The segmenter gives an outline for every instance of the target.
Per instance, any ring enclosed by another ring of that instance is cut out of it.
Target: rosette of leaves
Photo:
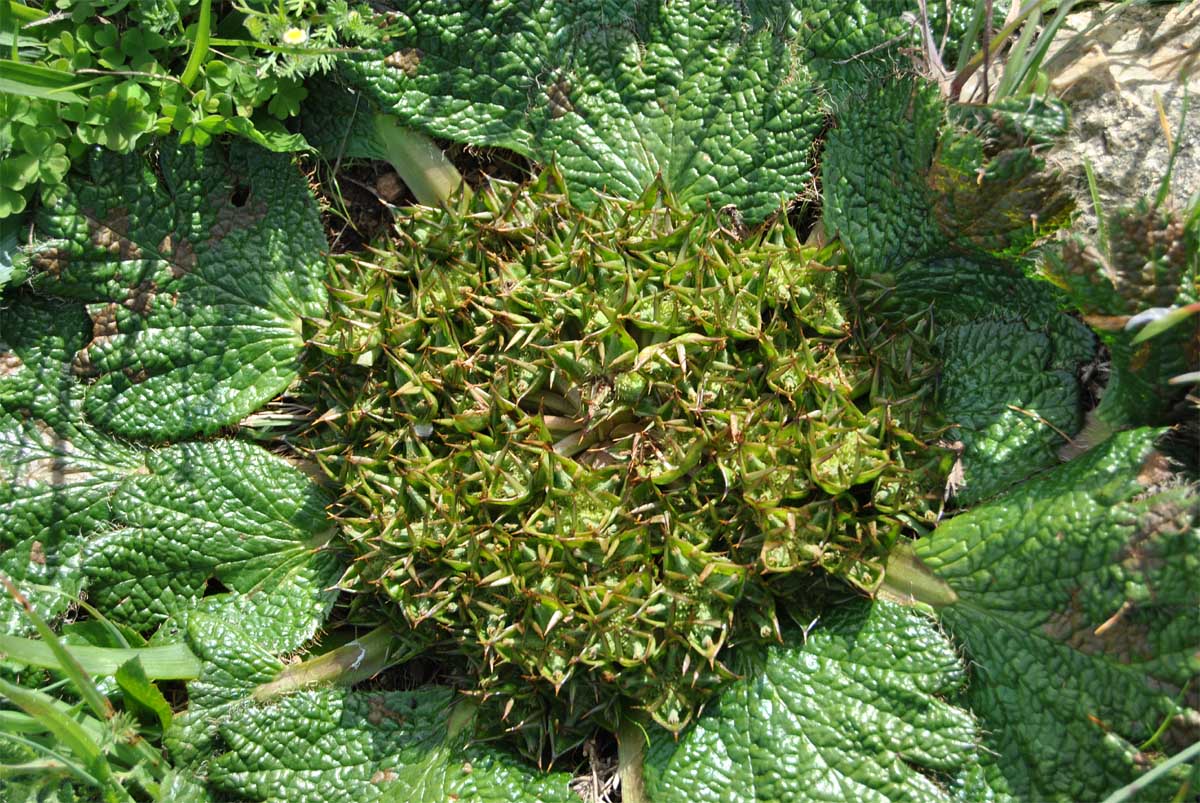
[[[774,603],[816,568],[865,586],[878,579],[879,560],[899,533],[901,512],[932,520],[923,488],[939,481],[944,459],[898,425],[895,410],[868,404],[872,360],[853,346],[840,297],[844,274],[822,263],[831,253],[801,248],[791,228],[778,222],[739,238],[722,214],[685,215],[658,185],[634,202],[606,200],[585,213],[570,204],[553,171],[528,192],[487,191],[453,211],[417,208],[399,233],[402,242],[370,263],[344,263],[330,324],[316,339],[325,361],[309,380],[326,405],[313,451],[344,490],[339,518],[362,556],[342,585],[386,592],[408,624],[452,642],[481,693],[533,754],[558,753],[576,743],[597,723],[613,725],[622,702],[645,709],[661,726],[678,731],[730,673],[721,660],[726,645],[776,638]]]

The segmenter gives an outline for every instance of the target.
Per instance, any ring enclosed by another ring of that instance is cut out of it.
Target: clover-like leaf
[[[324,240],[316,209],[299,173],[282,157],[239,143],[227,153],[164,144],[154,163],[144,157],[95,153],[87,175],[73,178],[61,203],[43,210],[38,223],[39,248],[32,260],[40,290],[85,301],[93,321],[92,339],[75,356],[74,370],[89,383],[84,406],[90,418],[103,428],[131,437],[176,438],[214,431],[244,417],[287,386],[296,376],[302,343],[301,317],[321,314]]]
[[[556,161],[580,205],[595,203],[591,189],[634,199],[659,175],[681,204],[693,208],[735,204],[747,219],[759,221],[809,182],[811,149],[824,120],[819,95],[785,30],[770,30],[767,23],[780,16],[719,0],[682,0],[670,3],[562,1],[480,3],[473,0],[406,2],[395,16],[400,33],[391,39],[386,50],[346,61],[344,74],[405,124],[437,136],[471,144],[503,147],[544,162]]]
[[[729,686],[705,714],[676,741],[664,734],[653,739],[646,758],[645,779],[650,798],[658,803],[748,803],[767,800],[808,801],[842,800],[887,801],[933,801],[954,799],[943,780],[974,763],[978,737],[972,715],[941,698],[962,686],[966,675],[954,647],[927,616],[891,603],[850,604],[823,616],[806,636],[796,632],[787,646],[773,646],[737,667],[745,677]]]
[[[1006,785],[1021,799],[1052,800],[1100,799],[1153,765],[1159,752],[1174,752],[1190,742],[1200,706],[1194,681],[1200,671],[1200,589],[1194,581],[1200,571],[1200,522],[1194,489],[1176,484],[1166,458],[1152,447],[1158,432],[1144,429],[1121,434],[1075,460],[1030,481],[1006,495],[952,519],[890,560],[886,590],[934,604],[942,622],[964,645],[975,669],[966,700],[980,719]]]

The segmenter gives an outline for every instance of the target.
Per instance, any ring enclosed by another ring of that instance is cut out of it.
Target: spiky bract
[[[339,517],[361,556],[344,584],[377,585],[397,604],[407,623],[452,646],[529,751],[560,753],[601,722],[612,725],[622,704],[642,708],[667,729],[679,730],[730,673],[721,662],[728,644],[777,638],[776,602],[816,567],[868,586],[900,528],[900,511],[929,516],[924,490],[945,462],[898,426],[895,407],[869,404],[873,362],[852,340],[842,297],[846,274],[824,253],[802,247],[785,221],[746,234],[728,211],[685,215],[657,185],[636,201],[607,200],[586,213],[571,206],[552,170],[527,192],[492,186],[450,212],[419,207],[398,224],[399,242],[372,263],[340,262],[333,292],[336,310],[317,343],[326,356],[313,378],[327,408],[316,454],[344,489]]]

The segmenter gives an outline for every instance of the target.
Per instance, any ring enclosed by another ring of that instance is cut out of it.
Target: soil
[[[317,167],[313,188],[321,204],[327,239],[334,254],[360,252],[384,237],[395,219],[395,210],[416,203],[416,199],[387,162],[374,160],[347,160],[333,176],[321,175]],[[534,164],[518,154],[495,148],[476,148],[443,142],[438,142],[470,187],[477,190],[493,179],[520,183],[532,177]]]

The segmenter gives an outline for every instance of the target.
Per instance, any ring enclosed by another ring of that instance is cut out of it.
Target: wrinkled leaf
[[[1138,430],[1118,435],[1082,457],[1030,481],[1009,494],[951,520],[915,544],[914,553],[934,575],[925,582],[945,584],[958,599],[938,610],[942,622],[965,646],[975,672],[965,700],[980,719],[1006,784],[1023,800],[1099,800],[1152,765],[1158,752],[1174,752],[1191,741],[1198,705],[1195,679],[1200,669],[1200,590],[1195,581],[1200,568],[1200,529],[1194,492],[1172,480],[1167,460],[1152,448],[1157,431]],[[912,586],[890,567],[888,586],[904,595]]]
[[[85,418],[86,391],[71,375],[71,358],[85,342],[86,321],[81,309],[23,299],[0,322],[0,439],[0,545],[0,568],[19,582],[42,617],[56,616],[86,586],[92,603],[118,623],[147,631],[196,604],[216,583],[245,594],[255,593],[261,605],[279,604],[273,591],[289,574],[318,571],[326,588],[337,576],[334,556],[320,549],[331,533],[324,509],[331,499],[297,469],[259,447],[236,441],[184,443],[153,451],[136,448],[97,432]],[[28,627],[7,596],[0,602],[6,633],[23,633]],[[27,587],[31,582],[52,588],[44,593]]]
[[[295,652],[312,639],[329,612],[332,599],[329,589],[343,567],[328,559],[320,563],[297,566],[282,576],[270,594],[222,594],[205,598],[193,609],[170,620],[157,634],[165,640],[185,639],[202,663],[201,677],[188,683],[188,710],[174,717],[164,741],[176,764],[188,766],[203,762],[211,751],[218,721],[228,710],[247,704],[254,687],[270,682],[284,667],[279,655]]]
[[[85,342],[86,315],[76,307],[39,303],[21,297],[0,316],[0,571],[14,579],[42,618],[50,619],[64,611],[81,589],[83,580],[79,565],[80,534],[104,529],[110,516],[108,501],[126,479],[143,466],[143,454],[99,434],[83,421],[83,389],[70,374],[70,359]],[[7,593],[0,596],[0,629],[11,635],[30,631],[29,623]],[[29,584],[45,585],[62,593],[36,591]]]
[[[1057,453],[1076,434],[1082,422],[1078,371],[1091,360],[1095,348],[1092,334],[1076,319],[1059,311],[1053,287],[1029,279],[1002,263],[964,258],[949,258],[904,264],[879,309],[889,316],[926,317],[933,323],[934,345],[942,367],[935,405],[940,416],[951,427],[942,438],[961,452],[962,473],[956,499],[963,506],[988,497],[1037,471],[1058,463]]]
[[[60,203],[43,209],[38,221],[35,286],[44,291],[85,301],[93,322],[91,339],[75,357],[72,369],[89,384],[84,408],[101,428],[132,437],[175,438],[214,431],[254,411],[295,379],[302,344],[301,317],[321,314],[324,239],[316,208],[298,171],[285,158],[239,143],[225,155],[216,147],[202,150],[166,144],[153,165],[144,157],[94,153],[87,175],[68,180],[69,191]]]
[[[212,579],[231,590],[247,594],[314,560],[314,552],[327,541],[331,531],[323,510],[330,497],[297,470],[258,447],[234,440],[175,445],[146,456],[146,472],[130,479],[110,502],[113,518],[120,526],[91,538],[84,549],[82,562],[92,601],[117,620],[148,630],[168,617],[195,604]]]
[[[829,134],[822,159],[825,222],[830,234],[839,235],[857,271],[863,275],[893,269],[904,261],[934,254],[945,247],[945,238],[930,217],[928,196],[921,177],[933,158],[945,109],[935,86],[907,81],[886,84],[837,109],[837,123]]]
[[[914,79],[896,79],[885,83],[861,85],[835,108],[836,123],[827,140],[822,161],[826,229],[843,240],[856,271],[863,276],[896,269],[905,262],[954,252],[983,253],[998,256],[1019,256],[1046,235],[1067,223],[1072,204],[1057,173],[1046,169],[1044,152],[1065,129],[1065,113],[1059,105],[1029,101],[1000,101],[988,107],[946,105],[935,85]]]
[[[607,2],[504,2],[484,4],[467,0],[405,3],[387,50],[345,62],[345,74],[404,124],[457,142],[503,147],[543,162],[557,162],[579,204],[590,206],[595,200],[588,189],[637,198],[658,174],[680,203],[694,209],[735,204],[748,219],[757,221],[778,209],[783,199],[802,190],[810,178],[810,151],[822,124],[822,108],[808,72],[783,31],[768,30],[764,13],[746,13],[735,4],[713,0],[682,0],[673,3]]]
[[[773,646],[741,668],[745,677],[729,686],[694,726],[675,741],[665,733],[654,738],[646,759],[645,781],[651,799],[659,803],[753,803],[757,801],[929,801],[954,799],[943,778],[975,762],[978,736],[973,716],[941,699],[962,685],[966,675],[953,646],[926,616],[890,603],[850,604],[824,616],[805,638],[796,632],[788,646]]]
[[[242,708],[220,723],[219,734],[228,751],[213,758],[209,773],[210,783],[236,799],[285,803],[364,803],[368,801],[406,801],[428,803],[456,800],[484,803],[565,803],[579,799],[569,790],[566,773],[543,774],[496,747],[469,743],[469,727],[459,733],[463,710],[454,708],[455,693],[448,688],[426,687],[412,691],[364,692],[337,690],[299,692],[267,706]]]

